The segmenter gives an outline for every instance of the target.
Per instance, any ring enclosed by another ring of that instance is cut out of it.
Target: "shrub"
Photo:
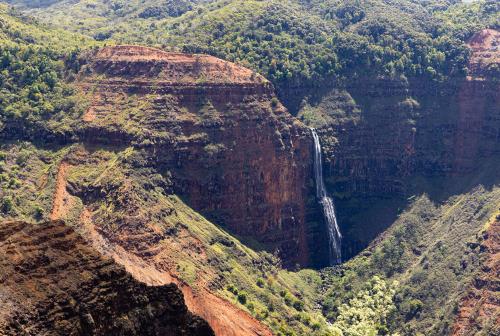
[[[41,220],[43,217],[43,210],[40,206],[36,206],[34,212],[34,218],[37,220]]]
[[[26,164],[32,154],[30,151],[26,150],[22,150],[19,154],[16,159],[16,164],[22,167]]]
[[[238,295],[238,289],[233,285],[231,284],[227,286],[227,290],[235,295]]]
[[[294,297],[289,293],[286,293],[285,297],[284,295],[285,304],[289,306],[293,306],[292,305],[294,301]]]
[[[423,303],[421,300],[417,299],[413,299],[409,301],[408,300],[407,304],[403,305],[403,308],[406,312],[406,319],[409,320],[415,317],[418,317],[423,308]]]
[[[11,178],[13,179],[10,179],[9,184],[8,182],[9,187],[15,189],[15,188],[19,188],[22,184],[21,183],[18,179],[15,178]]]
[[[262,278],[258,278],[256,283],[258,287],[263,288],[265,284],[263,279]]]
[[[269,315],[269,311],[266,309],[262,309],[264,310],[259,310],[256,315],[256,318],[259,320],[265,320]]]
[[[318,322],[314,322],[311,326],[312,329],[315,330],[319,330],[321,328],[321,324]]]
[[[295,300],[293,303],[293,307],[298,311],[302,311],[304,308],[304,304],[303,302],[299,300]]]
[[[277,98],[275,97],[273,97],[271,101],[271,105],[274,109],[275,108],[277,107],[279,102]]]
[[[237,296],[238,301],[242,304],[245,305],[247,302],[247,294],[244,292],[240,292]]]
[[[11,196],[6,196],[2,199],[1,206],[1,211],[5,214],[9,213],[13,208],[13,201]]]

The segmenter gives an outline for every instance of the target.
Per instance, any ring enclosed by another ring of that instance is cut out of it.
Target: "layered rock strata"
[[[172,179],[174,192],[183,197],[188,204],[215,223],[244,238],[249,237],[260,242],[270,251],[278,251],[287,265],[310,265],[313,259],[319,259],[309,247],[322,234],[321,227],[311,228],[306,226],[306,205],[314,187],[311,179],[312,165],[311,154],[312,142],[309,130],[291,116],[275,97],[272,86],[267,80],[249,70],[210,56],[168,53],[155,49],[133,46],[118,46],[101,49],[82,71],[80,81],[81,88],[90,96],[92,103],[83,117],[85,124],[82,131],[86,142],[120,145],[130,144],[150,151],[152,163],[158,170]]]
[[[404,205],[404,199],[416,191],[433,192],[418,182],[420,177],[441,179],[466,175],[476,172],[484,162],[500,155],[500,89],[497,68],[500,63],[499,31],[488,29],[477,33],[470,40],[471,55],[467,76],[452,78],[443,83],[420,79],[372,79],[360,80],[341,89],[335,89],[314,107],[317,113],[325,115],[330,118],[319,131],[324,147],[326,181],[330,191],[334,193],[338,204],[342,232],[346,232],[347,254],[355,254],[387,226],[395,219],[396,213],[374,219],[367,213],[354,220],[364,209],[381,214],[390,214],[390,206],[382,205],[380,209],[370,210],[371,204],[380,204],[380,200],[399,199],[396,208]]]
[[[123,266],[116,264],[111,258],[102,256],[86,241],[61,221],[52,221],[39,224],[33,224],[22,222],[5,222],[0,224],[0,268],[2,272],[0,279],[0,334],[5,335],[188,335],[208,336],[215,335],[206,322],[188,311],[181,292],[175,284],[150,287],[133,279],[125,270]]]

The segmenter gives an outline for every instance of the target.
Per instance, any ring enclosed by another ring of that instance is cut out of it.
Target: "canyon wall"
[[[488,224],[487,228],[483,234],[484,239],[481,243],[480,248],[482,252],[482,256],[480,269],[472,281],[472,283],[464,294],[459,306],[452,332],[452,336],[463,336],[479,334],[485,331],[489,334],[494,335],[500,333],[500,301],[498,298],[500,275],[500,215],[496,214]]]
[[[86,142],[127,146],[127,144],[149,151],[151,162],[162,174],[172,180],[172,192],[182,197],[189,205],[212,221],[247,241],[258,241],[260,248],[279,252],[286,265],[311,265],[322,262],[327,242],[321,243],[322,223],[307,225],[308,218],[318,218],[318,208],[307,209],[310,195],[314,195],[314,182],[312,178],[312,140],[309,129],[292,117],[276,98],[271,84],[265,79],[249,70],[210,56],[169,53],[154,49],[130,46],[118,46],[101,49],[81,72],[80,85],[84,92],[89,95],[92,103],[83,117],[82,137]]]
[[[299,117],[306,118],[308,113],[319,115],[323,125],[319,131],[325,150],[325,172],[329,190],[334,194],[346,243],[347,255],[354,255],[396,218],[398,208],[405,206],[405,199],[416,192],[433,192],[433,186],[424,186],[418,178],[446,178],[454,176],[463,176],[477,171],[485,161],[498,157],[500,145],[500,91],[496,67],[500,64],[499,51],[499,31],[485,30],[476,34],[469,43],[472,51],[467,77],[452,78],[442,83],[414,78],[382,79],[361,79],[342,88],[333,89],[317,102],[309,105],[299,112]]]

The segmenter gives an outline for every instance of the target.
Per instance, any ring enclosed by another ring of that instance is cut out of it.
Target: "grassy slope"
[[[452,324],[458,301],[477,270],[480,254],[477,242],[481,240],[483,230],[500,205],[500,191],[499,186],[470,183],[476,187],[441,198],[431,194],[416,197],[391,228],[370,248],[338,270],[289,272],[280,269],[278,262],[271,255],[254,252],[192,210],[174,195],[167,194],[161,186],[169,183],[162,177],[146,168],[138,169],[137,162],[144,154],[130,148],[122,150],[95,149],[88,162],[72,167],[68,174],[68,182],[76,191],[81,190],[106,190],[107,196],[84,202],[92,209],[94,218],[110,233],[119,235],[123,232],[120,223],[129,216],[130,208],[134,209],[134,220],[152,224],[157,232],[164,232],[167,236],[162,244],[167,244],[175,257],[177,266],[173,267],[181,278],[195,288],[201,280],[211,282],[216,292],[270,326],[277,333],[301,335],[307,333],[322,335],[327,329],[320,311],[316,311],[317,304],[322,305],[325,316],[348,335],[354,335],[353,327],[357,326],[361,331],[395,329],[406,335],[422,334],[445,335]],[[36,221],[47,217],[51,209],[58,163],[76,147],[46,150],[24,143],[2,145],[2,197],[12,199],[13,207],[4,217]],[[188,249],[175,250],[172,246],[186,242],[185,234],[179,234],[183,229],[200,241],[208,259],[196,259]],[[66,218],[77,226],[83,203],[78,198]],[[378,295],[391,298],[378,306],[369,301]],[[383,291],[374,286],[374,276],[378,276],[381,280]],[[340,324],[348,316],[349,326]],[[127,186],[127,190],[120,190],[120,186]],[[303,307],[296,302],[305,302]]]
[[[346,264],[343,276],[330,278],[333,282],[325,299],[325,311],[333,320],[338,316],[337,307],[351,298],[375,275],[397,282],[394,300],[395,308],[388,318],[390,329],[398,331],[405,335],[445,335],[450,333],[459,301],[478,269],[481,253],[478,243],[482,240],[485,226],[498,211],[500,207],[500,191],[498,177],[495,168],[499,162],[486,162],[481,171],[467,177],[462,177],[459,181],[421,180],[421,188],[428,191],[423,194],[417,192],[407,209],[402,212],[394,224],[368,249]]]
[[[51,212],[58,168],[62,160],[69,161],[67,176],[68,187],[77,197],[71,197],[63,217],[78,230],[82,230],[81,214],[84,207],[90,211],[97,227],[109,237],[120,237],[130,243],[129,252],[140,254],[141,250],[135,248],[134,234],[141,236],[140,241],[147,239],[151,229],[162,234],[162,241],[150,244],[151,249],[166,249],[159,260],[170,265],[169,269],[194,289],[206,287],[209,282],[211,290],[270,326],[276,334],[299,335],[307,334],[324,335],[326,328],[325,320],[317,306],[317,300],[321,279],[317,271],[305,270],[296,273],[282,270],[278,260],[271,255],[253,251],[191,209],[179,198],[162,188],[169,183],[165,178],[149,168],[138,168],[145,155],[131,147],[122,150],[94,148],[80,164],[71,156],[84,149],[77,145],[57,149],[36,147],[29,143],[10,143],[1,146],[2,191],[0,197],[2,204],[11,199],[11,207],[0,210],[0,218],[33,221],[42,221],[48,218]],[[132,229],[121,224],[130,221],[140,224],[140,228]],[[193,250],[193,243],[203,250],[202,257]],[[92,190],[100,190],[101,196],[92,199]]]

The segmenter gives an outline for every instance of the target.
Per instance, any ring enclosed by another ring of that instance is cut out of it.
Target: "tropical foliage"
[[[77,100],[74,90],[66,81],[72,72],[78,71],[79,67],[77,57],[79,50],[79,45],[90,45],[90,40],[63,32],[45,30],[9,15],[7,7],[0,5],[0,126],[7,134],[15,131],[53,129],[59,128],[59,132],[68,127],[71,121],[68,117],[78,113]]]
[[[323,83],[369,76],[412,77],[424,77],[436,80],[443,80],[450,76],[463,76],[469,54],[464,42],[472,32],[484,27],[498,25],[498,4],[491,0],[477,2],[471,5],[439,1],[418,2],[403,0],[387,2],[379,0],[318,1],[314,0],[260,1],[256,0],[182,1],[166,1],[150,0],[145,2],[85,0],[74,4],[62,1],[50,6],[32,11],[39,17],[68,29],[79,31],[97,39],[150,44],[192,52],[208,53],[252,67],[270,79],[282,93],[292,86],[319,86]]]

